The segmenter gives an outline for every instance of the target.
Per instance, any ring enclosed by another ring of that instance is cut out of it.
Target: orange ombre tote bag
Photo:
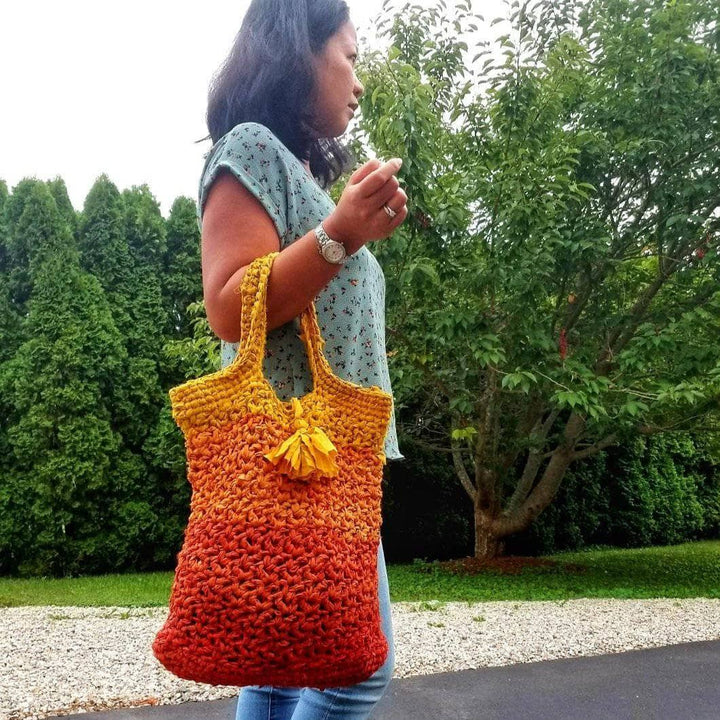
[[[381,627],[378,593],[377,556],[379,550],[384,439],[392,411],[392,396],[377,386],[363,387],[335,376],[325,357],[314,302],[301,313],[302,338],[308,357],[314,388],[306,395],[283,403],[263,374],[267,324],[267,282],[277,251],[252,261],[241,283],[242,307],[240,348],[232,364],[214,373],[187,382],[169,391],[173,416],[184,436],[191,496],[190,513],[171,588],[168,618],[151,645],[154,655],[169,671],[182,678],[214,685],[265,685],[324,688],[353,685],[368,678],[384,663],[389,648]]]

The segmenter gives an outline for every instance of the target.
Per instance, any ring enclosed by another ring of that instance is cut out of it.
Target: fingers
[[[396,210],[402,207],[407,201],[407,194],[399,187],[399,183],[394,177],[390,181],[369,199],[376,207],[380,207],[384,204],[389,204],[391,208]]]
[[[360,192],[363,197],[368,197],[372,195],[382,188],[400,169],[402,162],[398,157],[385,163],[373,170],[358,183]]]
[[[388,220],[388,231],[392,232],[404,221],[408,213],[406,205],[408,198],[404,190],[400,188],[400,184],[396,177],[391,176],[383,186],[367,200],[381,212],[385,212],[383,206],[386,206],[396,214]]]
[[[390,234],[405,221],[408,213],[407,205],[403,205],[400,209],[396,211],[396,216],[390,220],[389,224]]]
[[[396,158],[390,161],[383,163],[375,159],[369,161],[353,173],[332,215],[332,223],[339,237],[349,242],[363,243],[388,237],[407,217],[407,196],[400,186],[399,180],[396,176],[402,165],[402,159]],[[382,206],[386,205],[396,214],[391,219]]]
[[[354,172],[349,179],[348,183],[353,185],[358,184],[366,177],[375,170],[379,168],[382,164],[378,159],[371,159]]]

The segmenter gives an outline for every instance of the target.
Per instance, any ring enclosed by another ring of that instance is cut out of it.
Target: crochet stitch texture
[[[384,440],[392,410],[392,397],[378,386],[364,387],[336,377],[326,360],[314,302],[301,315],[302,339],[308,354],[314,389],[303,397],[283,403],[263,375],[267,320],[267,282],[277,251],[253,261],[242,281],[241,347],[233,364],[169,390],[173,416],[184,436],[192,495],[189,517],[172,584],[168,619],[153,641],[153,654],[168,670],[179,677],[213,685],[268,685],[323,688],[353,685],[370,677],[386,660],[388,645],[381,628],[377,590],[377,559],[381,521],[381,488]]]

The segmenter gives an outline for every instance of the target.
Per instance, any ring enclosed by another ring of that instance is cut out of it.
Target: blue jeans
[[[310,688],[289,688],[270,686],[249,686],[242,688],[238,698],[236,720],[366,720],[390,683],[394,667],[394,649],[389,588],[382,544],[380,541],[378,553],[378,580],[379,606],[382,628],[388,642],[389,650],[385,663],[368,679],[353,686],[332,688],[321,690]]]

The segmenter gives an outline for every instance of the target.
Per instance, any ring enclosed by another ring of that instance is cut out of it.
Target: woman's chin
[[[339,139],[344,136],[348,128],[348,124],[343,128],[329,129],[326,134],[322,135],[321,138],[316,139]]]
[[[344,124],[344,125],[334,137],[338,137],[338,138],[344,135],[347,131],[350,125],[350,123],[348,122]]]
[[[312,126],[308,126],[311,132],[311,136],[314,140],[327,139],[334,139],[342,137],[348,130],[352,118],[348,118],[347,120],[342,120],[335,123],[319,124]]]

